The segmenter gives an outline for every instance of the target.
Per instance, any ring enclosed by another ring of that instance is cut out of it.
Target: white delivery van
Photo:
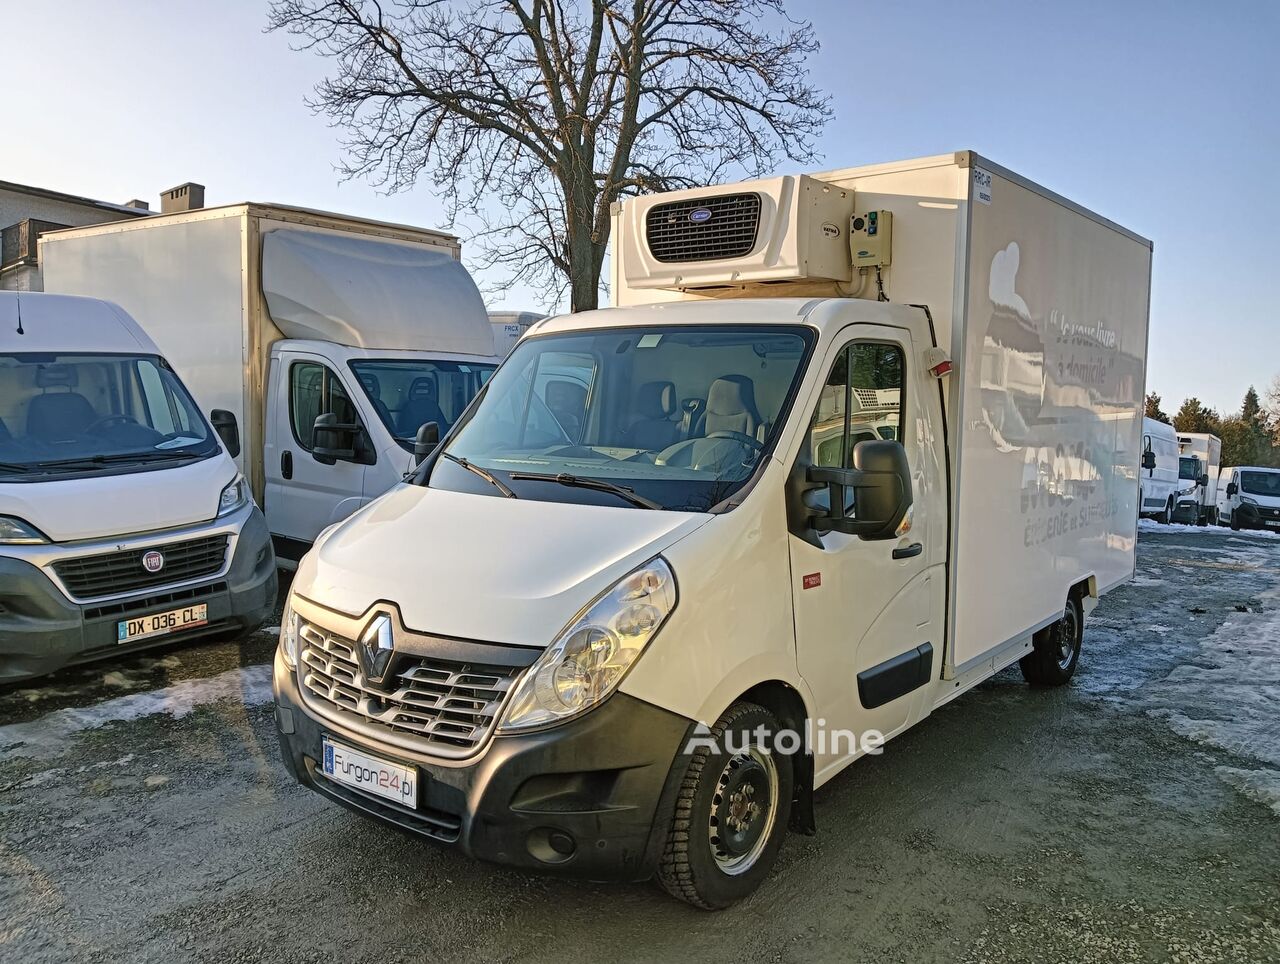
[[[722,907],[748,894],[767,874],[788,827],[813,832],[812,792],[860,757],[1013,662],[1033,684],[1061,685],[1077,670],[1086,612],[1134,571],[1151,243],[968,152],[923,160],[633,198],[615,212],[612,292],[624,306],[549,319],[532,328],[414,477],[322,536],[300,565],[286,609],[273,677],[284,761],[298,780],[334,801],[488,860],[594,878],[658,876],[670,892],[701,907]]]
[[[1180,493],[1178,493],[1173,520],[1203,526],[1217,524],[1218,477],[1221,459],[1221,441],[1217,436],[1207,433],[1178,433]]]
[[[1219,480],[1223,500],[1221,504],[1223,521],[1234,530],[1253,529],[1280,531],[1280,469],[1272,467],[1242,466],[1223,469]]]
[[[292,567],[322,530],[396,484],[411,466],[417,432],[427,422],[446,432],[496,366],[492,332],[480,294],[461,262],[457,238],[438,232],[277,205],[238,204],[48,233],[40,240],[45,290],[107,298],[127,309],[157,343],[202,405],[232,413],[244,441],[238,462],[264,509],[281,565]]]
[[[153,342],[120,307],[94,299],[0,291],[0,684],[49,672],[65,666],[181,639],[256,630],[275,610],[276,568],[265,523],[232,459],[237,443],[233,432],[220,439]]]
[[[1141,516],[1151,517],[1164,524],[1171,522],[1179,494],[1185,483],[1180,481],[1181,467],[1177,433],[1170,424],[1144,416],[1143,425],[1139,510]]]

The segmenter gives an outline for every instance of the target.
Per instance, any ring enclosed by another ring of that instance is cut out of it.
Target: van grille
[[[224,566],[230,537],[224,534],[186,541],[79,557],[57,561],[53,565],[54,570],[69,592],[77,598],[88,599],[117,595],[156,586],[174,584],[217,574]],[[143,555],[158,550],[164,557],[162,569],[151,573],[142,564]]]
[[[697,262],[744,257],[755,247],[759,225],[761,202],[758,193],[741,193],[716,197],[679,200],[654,206],[646,214],[646,238],[651,255],[659,262]]]
[[[299,627],[302,646],[299,662],[304,691],[341,716],[372,727],[377,734],[407,747],[454,758],[467,755],[485,741],[523,667],[464,663],[428,657],[408,656],[394,668],[393,688],[385,692],[366,683],[356,655],[356,643],[306,623]]]

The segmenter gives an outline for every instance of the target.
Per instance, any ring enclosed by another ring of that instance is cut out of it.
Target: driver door
[[[911,470],[914,500],[897,538],[870,540],[837,532],[791,532],[789,539],[799,669],[814,694],[817,715],[826,720],[827,739],[814,745],[816,771],[836,770],[860,751],[866,731],[877,731],[887,737],[909,724],[917,694],[941,659],[942,572],[931,561],[942,556],[943,521],[935,518],[929,495],[937,489],[937,465],[928,426],[940,424],[940,403],[935,384],[919,380],[918,353],[909,330],[858,324],[844,330],[825,362],[827,374],[795,471],[803,471],[806,463],[851,469],[853,448],[859,441],[894,440],[903,443]],[[824,504],[826,491],[810,493]]]
[[[351,390],[333,367],[322,357],[300,352],[282,351],[273,354],[270,370],[266,441],[264,448],[266,483],[265,512],[278,557],[295,561],[301,558],[322,530],[352,513],[362,505],[367,466],[353,461],[320,462],[312,453],[315,418],[331,411],[343,423],[361,423],[359,412],[353,403]]]

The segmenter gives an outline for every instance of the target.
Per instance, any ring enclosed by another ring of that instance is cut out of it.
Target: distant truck
[[[1252,529],[1280,532],[1280,469],[1260,466],[1223,467],[1219,476],[1221,521],[1235,530]]]
[[[478,289],[461,263],[458,239],[440,232],[279,205],[244,203],[44,234],[40,242],[46,291],[106,298],[127,310],[161,349],[203,407],[233,419],[241,442],[236,459],[265,513],[281,565],[291,569],[321,531],[393,486],[412,465],[417,432],[427,422],[446,433],[498,364],[491,328]]]
[[[1174,520],[1201,526],[1216,525],[1218,520],[1217,491],[1221,457],[1221,439],[1209,433],[1179,433],[1179,490],[1173,516]]]
[[[542,313],[527,311],[511,311],[502,310],[487,312],[493,329],[495,353],[504,358],[515,346],[520,337],[536,323],[547,316]]]
[[[1171,523],[1180,488],[1179,478],[1181,467],[1177,434],[1172,425],[1149,417],[1143,417],[1142,456],[1140,480],[1139,516],[1152,518],[1163,524]]]
[[[1076,671],[1088,612],[1134,573],[1152,243],[969,151],[938,157],[630,198],[615,207],[611,253],[615,307],[545,319],[524,335],[465,416],[405,483],[323,535],[300,565],[284,610],[273,678],[283,759],[293,777],[331,801],[485,860],[596,879],[658,877],[671,894],[705,909],[740,901],[765,880],[788,830],[815,831],[813,792],[857,760],[1012,663],[1037,686],[1064,685]],[[982,711],[969,730],[999,727]]]

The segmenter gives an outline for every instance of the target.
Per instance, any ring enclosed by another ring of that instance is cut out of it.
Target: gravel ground
[[[1030,691],[1014,669],[968,694],[824,787],[817,802],[818,836],[789,838],[771,880],[745,904],[717,915],[693,911],[649,887],[566,882],[482,865],[351,815],[290,783],[278,759],[268,683],[274,636],[174,649],[68,672],[0,693],[0,961],[395,960],[571,961],[584,959],[805,961],[1280,962],[1280,539],[1215,530],[1143,526],[1137,581],[1108,595],[1090,620],[1079,675],[1061,691]]]

